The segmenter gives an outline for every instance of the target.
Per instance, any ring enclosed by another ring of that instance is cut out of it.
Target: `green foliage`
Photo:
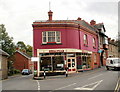
[[[8,53],[10,56],[13,55],[14,51],[15,53],[15,48],[16,48],[13,42],[13,37],[9,37],[8,33],[7,33],[5,28],[3,24],[1,25],[0,26],[0,42],[2,46],[2,50]]]
[[[14,71],[14,75],[15,74],[21,73],[21,71],[16,69],[12,70]]]
[[[17,41],[17,48],[20,48],[18,49],[22,51],[26,50],[26,46],[24,42],[23,41],[19,41],[18,43]]]
[[[19,41],[17,44],[17,48],[22,52],[26,52],[26,54],[29,54],[27,55],[32,56],[32,46],[28,45],[24,45],[26,44],[22,41]]]
[[[32,46],[28,45],[26,47],[26,53],[30,56],[32,57]]]
[[[4,24],[0,25],[0,48],[2,48],[2,50],[6,52],[10,55],[8,59],[8,75],[10,75],[10,76],[14,74],[20,73],[20,71],[15,69],[14,70],[13,64],[15,60],[14,54],[16,50],[16,48],[19,48],[20,51],[25,52],[30,56],[32,56],[32,46],[28,45],[26,46],[24,42],[23,41],[19,41],[16,45],[13,43],[13,37],[10,37],[6,31],[6,29],[4,25],[2,25]]]

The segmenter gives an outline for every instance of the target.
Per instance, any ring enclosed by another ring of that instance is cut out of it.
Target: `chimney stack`
[[[90,24],[93,25],[97,24],[96,23],[96,21],[92,20],[91,20]]]
[[[108,41],[111,41],[111,38],[108,38]]]
[[[48,12],[49,20],[50,21],[52,21],[52,16],[53,12],[51,10]]]
[[[115,40],[113,39],[110,41],[115,42]]]
[[[79,17],[78,17],[77,21],[78,19],[78,21],[82,19]]]

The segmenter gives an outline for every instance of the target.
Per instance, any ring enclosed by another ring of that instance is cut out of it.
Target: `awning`
[[[101,53],[105,50],[99,50],[98,53]]]

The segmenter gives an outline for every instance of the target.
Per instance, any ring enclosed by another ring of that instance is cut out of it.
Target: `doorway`
[[[76,58],[74,57],[68,57],[67,60],[68,71],[74,72],[73,71],[75,72],[76,70]]]

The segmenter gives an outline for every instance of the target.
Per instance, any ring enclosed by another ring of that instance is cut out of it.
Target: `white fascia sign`
[[[31,61],[35,62],[39,61],[39,57],[31,57]]]

